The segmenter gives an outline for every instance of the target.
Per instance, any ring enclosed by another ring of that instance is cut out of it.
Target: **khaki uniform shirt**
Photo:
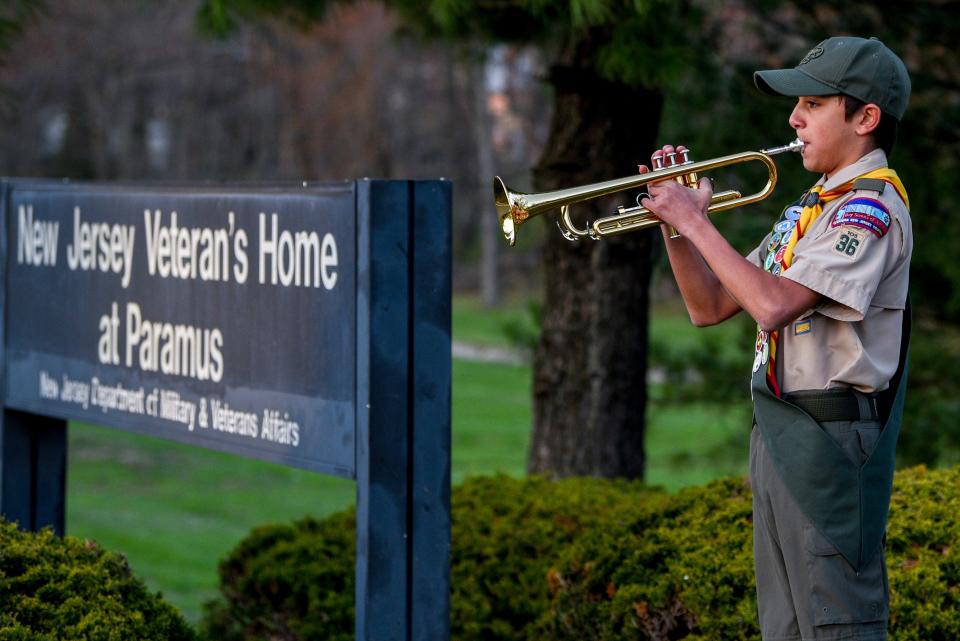
[[[911,220],[905,204],[891,185],[887,184],[882,192],[861,189],[850,192],[826,204],[821,215],[795,246],[793,263],[781,275],[824,295],[824,300],[781,330],[778,379],[783,393],[800,390],[852,387],[868,394],[886,389],[898,366],[902,322],[908,287],[909,265],[913,244]],[[866,229],[845,225],[832,225],[835,215],[842,206],[857,196],[880,201],[889,211],[891,219],[887,232],[881,237]],[[828,191],[865,173],[888,166],[885,153],[877,148],[827,180],[823,176],[818,182]],[[746,257],[755,265],[762,268],[767,252],[770,235]],[[859,241],[852,254],[848,253],[851,239]]]

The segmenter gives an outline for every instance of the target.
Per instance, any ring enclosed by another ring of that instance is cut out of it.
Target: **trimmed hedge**
[[[648,502],[639,515],[622,530],[586,536],[564,551],[562,560],[549,576],[554,600],[538,622],[536,637],[560,640],[677,639],[693,636],[726,641],[759,639],[756,616],[752,547],[751,492],[745,479],[727,479]]]
[[[335,514],[324,520],[306,519],[291,525],[270,525],[256,528],[219,565],[221,599],[207,604],[202,629],[208,639],[220,641],[235,641],[245,639],[351,641],[354,637],[354,603],[355,521],[353,511]]]
[[[195,639],[195,634],[176,609],[148,591],[142,581],[134,577],[124,556],[100,549],[96,543],[70,537],[58,538],[49,529],[35,534],[18,530],[14,524],[0,521],[0,641],[54,641],[60,639],[83,641],[189,641]]]
[[[634,483],[586,479],[554,481],[500,477],[474,479],[453,490],[452,635],[455,640],[656,640],[696,638],[724,641],[758,639],[752,560],[751,494],[745,479],[726,479],[671,495]],[[258,529],[221,564],[221,599],[209,606],[206,628],[213,638],[235,641],[259,638],[294,639],[352,639],[353,549],[353,515],[344,513],[320,521],[310,520]],[[960,637],[960,468],[932,472],[921,467],[897,473],[889,526],[887,557],[891,583],[891,641],[948,640]]]
[[[451,637],[460,640],[525,639],[525,633],[550,605],[550,584],[544,579],[559,560],[559,554],[570,545],[601,532],[622,531],[642,505],[658,492],[640,483],[587,478],[552,481],[541,478],[519,480],[501,475],[487,478],[476,478],[455,489],[452,496],[451,607]]]
[[[522,639],[521,633],[547,608],[550,596],[545,574],[558,559],[557,553],[573,541],[595,531],[619,529],[653,491],[639,483],[581,479],[553,482],[538,478],[518,480],[502,475],[473,479],[454,489],[452,497],[452,632],[455,639]],[[351,510],[322,520],[308,518],[292,524],[272,525],[255,529],[219,566],[221,598],[208,604],[202,628],[211,639],[243,641],[268,638],[290,640],[321,639],[335,641],[353,639],[354,549],[354,515]]]

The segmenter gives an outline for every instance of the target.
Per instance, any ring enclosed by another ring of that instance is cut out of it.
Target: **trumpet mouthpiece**
[[[797,152],[801,151],[805,144],[803,141],[798,138],[789,144],[772,148],[759,150],[764,154],[769,155],[775,155],[786,152]]]

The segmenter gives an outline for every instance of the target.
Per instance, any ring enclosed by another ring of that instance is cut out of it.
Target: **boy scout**
[[[754,547],[760,625],[764,641],[885,640],[889,591],[882,547],[893,474],[894,451],[902,409],[909,327],[907,291],[912,238],[907,192],[886,160],[909,98],[910,80],[902,61],[878,40],[835,36],[817,45],[792,69],[758,71],[753,78],[758,88],[769,94],[797,97],[789,122],[804,145],[801,152],[805,169],[822,175],[814,187],[786,209],[762,243],[744,259],[723,238],[704,214],[712,191],[708,180],[691,190],[671,180],[652,184],[643,204],[680,232],[680,239],[664,236],[671,265],[692,321],[700,327],[721,322],[744,308],[758,323],[751,390],[755,409],[749,474],[754,491]],[[653,156],[669,155],[676,150],[668,145]]]

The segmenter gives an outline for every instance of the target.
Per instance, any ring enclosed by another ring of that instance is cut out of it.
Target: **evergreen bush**
[[[321,520],[308,518],[292,524],[268,525],[254,529],[219,565],[221,598],[206,605],[202,627],[206,638],[219,641],[238,641],[247,639],[349,641],[354,638],[355,513],[351,510]]]
[[[521,640],[549,605],[550,593],[546,577],[559,560],[561,552],[576,541],[605,532],[622,531],[640,507],[659,492],[640,483],[587,478],[552,481],[542,478],[515,479],[500,475],[474,479],[455,489],[452,496],[451,609],[451,637],[458,640]]]
[[[451,605],[452,634],[455,639],[523,639],[525,631],[547,607],[551,595],[544,578],[565,545],[594,531],[620,529],[652,490],[642,484],[594,479],[579,479],[553,482],[540,478],[520,480],[500,475],[472,479],[454,489],[452,498]],[[219,566],[221,598],[207,604],[203,627],[210,640],[241,641],[264,639],[345,641],[354,637],[354,513],[349,511],[320,520],[310,518],[294,523],[256,528]]]
[[[71,537],[59,538],[49,530],[35,533],[19,531],[14,524],[0,521],[0,641],[52,641],[63,639],[78,641],[184,641],[194,640],[196,635],[175,608],[147,590],[142,581],[133,575],[124,557],[101,549],[96,543]]]
[[[594,479],[553,480],[500,477],[476,478],[453,490],[451,637],[457,641],[624,640],[710,639],[715,641],[758,640],[752,559],[751,493],[747,481],[733,477],[671,495],[638,484]],[[344,512],[329,518],[256,529],[221,565],[221,599],[209,605],[206,628],[211,637],[228,641],[255,639],[349,639],[353,629],[353,514]],[[913,641],[960,638],[960,468],[932,471],[919,467],[897,473],[888,530],[887,556],[891,585],[891,641]]]
[[[563,560],[550,576],[553,599],[531,638],[617,640],[657,640],[699,638],[721,641],[759,640],[752,568],[751,495],[746,481],[730,478],[699,488],[691,488],[657,503],[651,502],[625,530],[609,536],[585,537],[566,549]],[[891,589],[890,641],[922,641],[960,639],[960,467],[934,472],[920,466],[896,474],[887,539],[887,558]]]

